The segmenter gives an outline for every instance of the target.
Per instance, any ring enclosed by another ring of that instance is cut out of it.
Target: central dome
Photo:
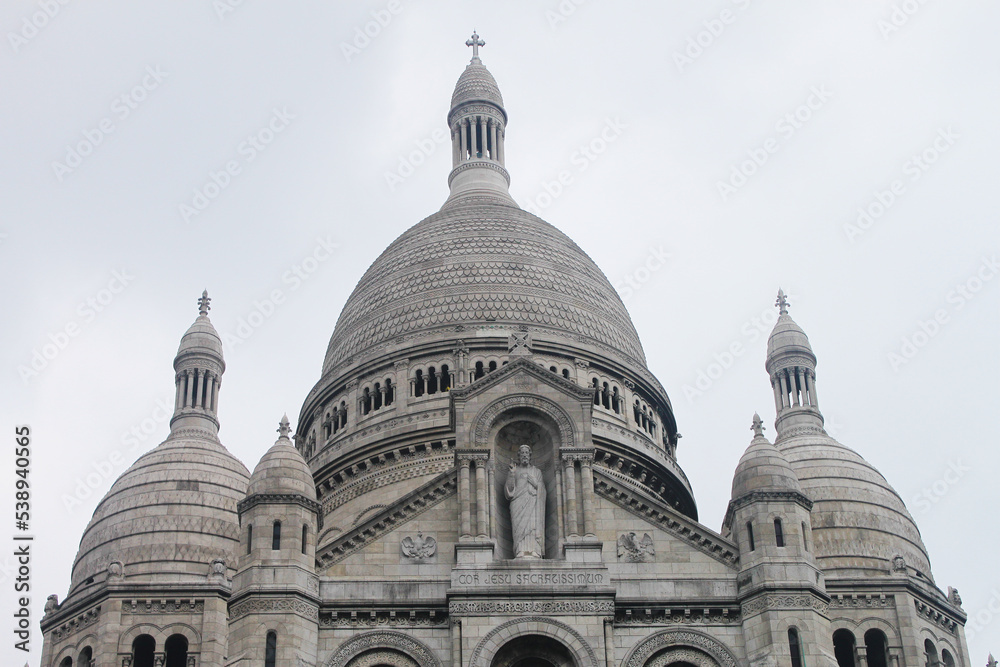
[[[470,202],[433,214],[398,237],[368,269],[346,303],[329,344],[324,364],[324,374],[340,363],[373,352],[400,337],[467,330],[470,338],[476,329],[516,329],[529,326],[535,336],[567,338],[612,352],[644,367],[645,359],[640,340],[620,297],[594,261],[567,236],[539,218],[518,208],[494,204],[480,205]]]

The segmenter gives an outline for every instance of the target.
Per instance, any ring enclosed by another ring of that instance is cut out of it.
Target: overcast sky
[[[831,434],[872,461],[902,496],[922,531],[939,587],[958,587],[971,620],[983,625],[970,642],[974,666],[1000,647],[1000,588],[997,503],[1000,295],[997,186],[1000,4],[990,2],[902,0],[650,2],[267,2],[234,0],[139,3],[6,0],[0,9],[0,160],[0,257],[6,314],[0,336],[3,418],[11,453],[14,423],[33,427],[34,619],[49,592],[65,596],[78,540],[97,502],[127,465],[166,436],[169,427],[158,403],[173,404],[172,359],[206,286],[213,299],[212,320],[226,339],[227,368],[220,400],[223,443],[251,469],[273,441],[283,411],[294,420],[319,374],[325,350],[343,303],[367,267],[398,234],[438,209],[446,197],[451,150],[442,142],[452,89],[471,55],[464,43],[475,27],[486,42],[481,55],[501,86],[509,118],[506,149],[513,197],[571,236],[618,286],[644,343],[649,367],[669,392],[683,437],[677,454],[694,487],[701,522],[718,531],[754,411],[773,424],[773,398],[763,363],[777,287],[792,294],[791,314],[809,335],[818,358],[818,394]],[[13,601],[7,569],[0,573],[4,619]],[[14,456],[0,457],[0,473],[12,488]],[[42,639],[36,634],[31,664],[37,665]]]

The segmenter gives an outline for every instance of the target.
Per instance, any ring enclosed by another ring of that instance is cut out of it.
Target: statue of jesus
[[[528,558],[540,558],[544,557],[545,533],[545,504],[546,492],[541,470],[531,464],[531,447],[525,443],[518,448],[518,463],[511,462],[509,472],[504,489],[506,498],[509,500],[514,554],[515,559]]]

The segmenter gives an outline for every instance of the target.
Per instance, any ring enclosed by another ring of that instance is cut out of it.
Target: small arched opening
[[[265,646],[265,659],[264,663],[265,667],[276,667],[277,663],[277,635],[275,631],[270,631],[266,633]]]
[[[787,632],[790,657],[792,667],[804,667],[803,653],[800,636],[796,627],[790,627]]]
[[[93,653],[93,649],[88,646],[81,650],[77,662],[78,667],[94,667]]]
[[[541,635],[524,635],[512,639],[499,649],[491,662],[491,667],[577,667],[576,662],[568,648],[553,638]]]
[[[865,633],[864,638],[868,667],[887,667],[888,663],[888,644],[886,636],[880,629],[870,629]]]
[[[187,663],[189,643],[186,637],[181,634],[174,634],[167,639],[165,643],[165,648],[166,656],[165,667],[187,667]]]
[[[848,630],[844,629],[840,629],[833,634],[834,652],[839,667],[855,667],[856,640],[854,634]]]
[[[132,667],[154,667],[154,657],[156,645],[155,639],[147,633],[134,638],[132,645]]]

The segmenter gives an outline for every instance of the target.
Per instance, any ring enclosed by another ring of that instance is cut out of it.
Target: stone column
[[[812,371],[808,370],[806,372],[806,379],[809,392],[810,404],[814,407],[818,409],[818,400],[815,383],[816,380],[815,375]]]
[[[477,122],[475,118],[470,118],[469,121],[470,147],[470,160],[476,159],[478,145],[477,140]]]
[[[485,540],[488,536],[487,514],[486,507],[487,499],[486,476],[485,466],[487,461],[485,457],[477,457],[474,462],[476,467],[477,519],[478,529],[478,537]]]
[[[504,133],[504,128],[500,127],[498,130],[498,155],[500,164],[504,166],[505,160]]]
[[[564,501],[564,494],[563,473],[562,468],[556,465],[556,512],[558,524],[558,533],[560,540],[564,538],[566,534],[565,530]]]
[[[460,157],[460,125],[457,125],[452,128],[452,142],[453,166],[457,166],[461,160]]]
[[[491,142],[490,159],[499,163],[497,143],[497,126],[496,121],[490,119],[489,125]]]
[[[217,413],[218,407],[218,395],[221,383],[221,378],[213,373],[212,378],[211,408],[213,412]]]
[[[779,379],[777,375],[771,378],[771,382],[773,390],[776,409],[780,409],[783,405],[781,397],[781,392]]]
[[[487,138],[486,121],[485,117],[479,117],[478,119],[480,142],[479,150],[485,159],[487,152]]]
[[[205,380],[205,375],[204,371],[200,372],[196,370],[195,373],[195,392],[194,407],[199,408],[203,407],[204,390]]]
[[[184,407],[193,407],[194,397],[193,393],[194,389],[194,377],[192,369],[185,370],[186,384],[186,394]]]
[[[782,397],[781,408],[785,408],[790,407],[787,379],[786,374],[784,370],[779,370],[779,378]]]
[[[452,667],[462,667],[462,621],[459,619],[454,619],[451,624],[452,638],[451,636],[452,652]]]
[[[592,466],[593,456],[589,454],[581,457],[581,473],[583,516],[584,530],[585,536],[595,536],[594,521],[595,508],[594,489]]]
[[[572,456],[565,456],[563,460],[565,471],[563,477],[566,488],[567,504],[567,520],[568,526],[567,537],[577,537],[579,533],[575,484],[575,463]]]
[[[459,121],[461,148],[461,157],[460,162],[464,162],[467,158],[469,146],[469,143],[467,131],[467,125],[465,121]]]
[[[800,366],[795,368],[796,384],[797,389],[794,392],[797,406],[802,406],[806,405],[805,394],[805,385],[803,375],[803,370]]]
[[[613,617],[604,619],[604,633],[605,653],[606,667],[615,667],[616,663],[615,659],[613,627],[614,619]]]
[[[175,412],[183,407],[184,393],[184,373],[177,373],[175,376]]]
[[[495,540],[497,533],[496,527],[495,488],[495,474],[493,462],[491,461],[487,464],[488,482],[488,504],[489,516],[488,520],[489,524],[489,537]]]
[[[470,506],[471,502],[470,491],[470,475],[469,466],[472,460],[468,458],[459,458],[459,499],[461,515],[460,535],[460,539],[466,539],[471,538],[471,515]]]

